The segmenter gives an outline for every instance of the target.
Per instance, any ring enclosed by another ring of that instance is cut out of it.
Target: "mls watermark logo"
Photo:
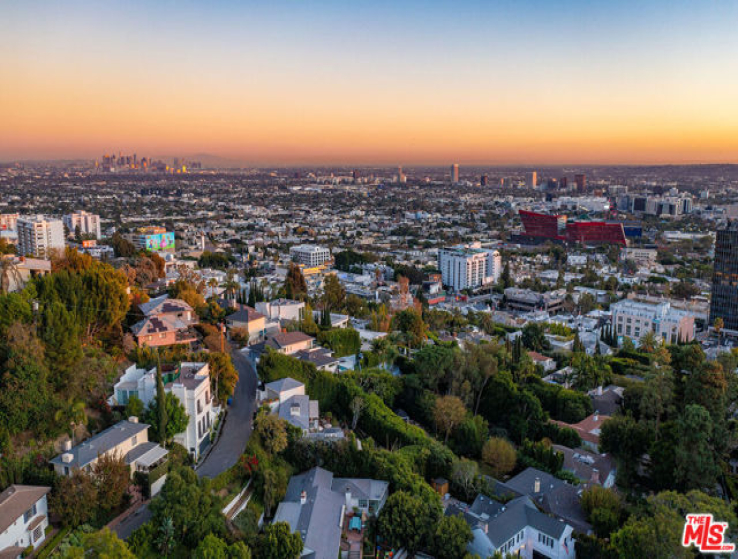
[[[687,547],[693,545],[702,553],[731,553],[735,551],[735,544],[729,543],[724,540],[727,533],[728,527],[728,523],[714,521],[712,514],[689,514],[686,518],[682,540],[682,546]]]

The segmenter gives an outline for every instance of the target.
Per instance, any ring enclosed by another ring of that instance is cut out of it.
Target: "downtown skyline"
[[[30,2],[0,7],[0,55],[4,62],[0,102],[0,161],[23,159],[95,158],[110,149],[153,154],[210,154],[248,164],[483,164],[622,164],[738,162],[738,35],[738,5],[651,1],[598,5],[576,1],[554,6],[547,2],[443,2],[301,3],[179,2],[112,4],[77,1],[68,3]]]

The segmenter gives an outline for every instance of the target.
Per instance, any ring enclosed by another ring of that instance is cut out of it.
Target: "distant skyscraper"
[[[580,192],[586,192],[587,185],[586,184],[586,175],[584,174],[576,174],[575,177],[575,182],[577,187],[577,191]]]
[[[457,163],[451,165],[451,182],[454,183],[458,183],[459,181],[459,164],[455,164]]]
[[[720,318],[724,321],[724,329],[738,331],[738,222],[729,222],[727,227],[717,231],[715,246],[714,267],[712,283],[710,313],[710,326],[714,325],[715,319]]]
[[[403,173],[402,166],[398,166],[397,181],[397,182],[402,184],[406,182],[406,175]]]
[[[566,190],[568,187],[568,177],[566,176],[562,176],[559,182],[561,190]]]
[[[482,187],[488,186],[488,176],[489,175],[485,174],[481,176],[480,183]]]
[[[537,184],[537,172],[533,171],[525,174],[526,186],[528,188],[536,188]]]

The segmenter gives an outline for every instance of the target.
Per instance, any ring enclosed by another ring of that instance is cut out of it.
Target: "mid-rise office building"
[[[25,217],[17,219],[18,249],[19,255],[41,258],[49,258],[55,251],[63,251],[65,246],[64,227],[61,220],[48,218],[40,216]]]
[[[309,245],[305,244],[291,247],[290,252],[291,256],[294,261],[307,267],[312,267],[320,265],[331,259],[331,254],[329,249],[315,245]]]
[[[81,211],[63,216],[63,221],[70,233],[75,233],[78,227],[81,235],[93,235],[96,239],[100,239],[101,237],[100,219],[98,215],[84,211]]]
[[[456,291],[479,287],[483,285],[496,282],[501,274],[502,265],[501,256],[498,251],[462,246],[439,249],[438,262],[442,277],[442,283]]]
[[[694,315],[688,311],[673,308],[669,302],[651,303],[627,299],[612,304],[610,307],[614,331],[620,343],[626,337],[632,340],[637,341],[648,332],[652,332],[665,343],[689,342],[694,339],[695,329]]]
[[[738,331],[738,222],[729,222],[726,228],[718,230],[716,235],[714,265],[710,310],[710,325],[714,325],[715,320],[719,318],[723,320],[725,330]]]

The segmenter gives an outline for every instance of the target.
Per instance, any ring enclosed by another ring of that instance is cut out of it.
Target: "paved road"
[[[198,477],[214,477],[234,465],[244,451],[252,430],[252,420],[255,404],[257,384],[257,375],[249,359],[238,351],[233,351],[231,355],[234,365],[238,371],[239,377],[232,404],[229,410],[219,438],[216,445],[197,470]]]
[[[234,365],[238,371],[239,377],[232,402],[223,425],[220,436],[215,446],[199,467],[196,474],[200,477],[214,477],[226,470],[236,463],[243,452],[252,431],[252,419],[255,406],[256,391],[258,382],[256,373],[249,359],[235,349],[231,354]],[[151,519],[152,515],[147,505],[143,505],[136,512],[116,526],[114,530],[120,538],[125,540],[139,527]]]
[[[152,518],[152,514],[148,507],[148,504],[144,504],[130,516],[125,519],[113,528],[113,530],[118,536],[120,538],[124,540],[128,539],[134,531]]]

